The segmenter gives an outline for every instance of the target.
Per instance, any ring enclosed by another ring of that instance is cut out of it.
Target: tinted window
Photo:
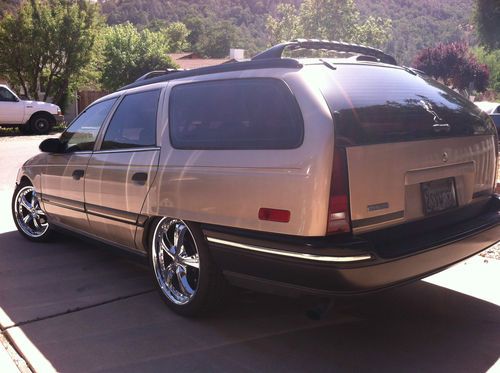
[[[170,133],[172,145],[177,148],[186,149],[286,149],[298,147],[302,143],[303,133],[303,122],[297,102],[284,82],[273,79],[239,79],[196,83],[176,86],[172,90],[170,97]]]
[[[154,90],[127,95],[118,106],[108,126],[101,148],[101,150],[156,146],[156,119],[160,90]]]
[[[324,69],[328,76],[320,80],[321,89],[335,118],[335,132],[338,140],[342,141],[347,145],[355,145],[403,141],[442,137],[478,135],[492,133],[492,127],[474,104],[457,93],[430,78],[416,76],[402,69],[362,65],[339,65],[335,71]],[[449,124],[449,128],[442,129],[445,124]]]
[[[15,97],[10,91],[3,87],[0,87],[0,101],[6,102],[10,102],[17,101]]]
[[[68,151],[84,151],[93,150],[94,144],[100,128],[116,100],[115,98],[100,102],[89,107],[76,118],[65,132],[61,135],[60,139],[65,145]]]

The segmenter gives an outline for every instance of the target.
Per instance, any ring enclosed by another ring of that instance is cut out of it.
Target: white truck
[[[15,127],[19,128],[20,132],[24,134],[47,134],[54,125],[64,120],[61,110],[58,106],[53,104],[42,102],[25,100],[21,100],[10,88],[5,85],[0,85],[0,127]]]

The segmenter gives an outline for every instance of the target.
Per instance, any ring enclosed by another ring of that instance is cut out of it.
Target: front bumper
[[[472,218],[463,219],[445,227],[423,230],[422,223],[412,224],[371,235],[335,237],[302,238],[245,231],[237,231],[219,227],[205,226],[203,230],[213,256],[228,280],[234,284],[263,291],[295,294],[300,293],[331,295],[344,295],[369,292],[420,279],[476,254],[500,241],[500,199],[494,196],[487,203],[477,207]]]

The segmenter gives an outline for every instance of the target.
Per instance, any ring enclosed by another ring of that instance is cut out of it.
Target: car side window
[[[298,103],[287,85],[282,80],[267,78],[235,79],[183,84],[174,87],[170,95],[169,111],[170,135],[172,145],[179,149],[291,149],[300,146],[303,140],[303,120]]]
[[[3,102],[15,102],[17,101],[14,95],[7,89],[3,87],[0,87],[0,101]]]
[[[122,149],[127,148],[148,147],[156,145],[156,120],[160,90],[153,90],[130,94],[126,95],[121,102],[115,112],[109,124],[100,150]]]
[[[61,134],[60,140],[64,145],[67,152],[82,151],[89,151],[93,150],[94,144],[100,129],[103,123],[110,111],[117,98],[112,98],[93,105],[89,107],[76,118],[71,124],[66,131]]]

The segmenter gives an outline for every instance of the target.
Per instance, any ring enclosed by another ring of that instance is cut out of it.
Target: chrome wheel
[[[45,212],[41,209],[40,204],[33,186],[28,185],[20,189],[19,190],[16,196],[14,206],[14,214],[18,227],[27,235],[31,237],[36,238],[43,236],[48,230],[49,226]]]
[[[152,242],[151,258],[156,279],[162,291],[167,298],[176,305],[184,305],[190,302],[196,294],[200,273],[200,263],[198,249],[192,233],[185,222],[178,219],[163,218],[158,224],[155,230]]]

